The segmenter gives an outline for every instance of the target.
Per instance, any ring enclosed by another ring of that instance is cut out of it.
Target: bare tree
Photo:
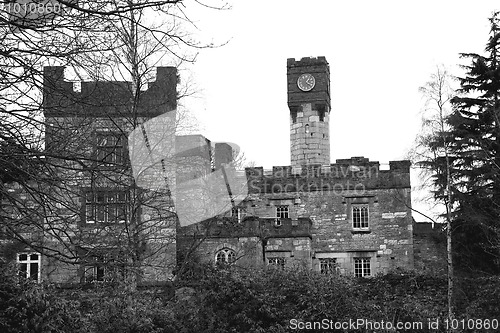
[[[421,169],[421,178],[426,185],[433,189],[434,199],[444,204],[445,210],[444,218],[446,223],[447,247],[448,287],[448,316],[450,320],[454,318],[454,301],[453,297],[454,289],[453,255],[452,244],[452,189],[453,185],[451,175],[452,171],[452,167],[450,163],[450,144],[447,138],[449,127],[447,122],[447,118],[451,111],[451,106],[450,102],[454,94],[454,90],[451,87],[452,77],[443,66],[439,66],[431,76],[430,81],[420,88],[420,91],[426,100],[425,106],[422,117],[422,131],[417,138],[415,147],[412,152],[413,158]],[[437,179],[445,179],[445,183],[442,187],[443,191],[433,183],[429,184],[430,180],[434,181]],[[438,176],[444,174],[444,178]]]
[[[12,9],[4,9],[0,22],[0,39],[5,42],[0,49],[0,102],[3,121],[0,127],[0,167],[2,182],[1,194],[3,199],[1,223],[7,236],[55,260],[73,265],[97,263],[98,274],[103,274],[102,266],[115,268],[109,271],[130,270],[133,277],[146,274],[139,266],[149,260],[149,266],[166,266],[157,256],[175,243],[175,221],[168,185],[152,191],[137,185],[126,157],[126,139],[132,130],[141,126],[152,116],[175,111],[179,96],[175,90],[178,78],[171,67],[166,86],[175,87],[165,99],[149,100],[162,79],[155,69],[165,63],[177,65],[195,60],[197,51],[211,45],[197,43],[183,28],[192,23],[184,12],[181,1],[110,1],[88,2],[56,1],[63,7],[64,15],[21,16],[12,14]],[[61,65],[72,69],[75,81],[91,79],[93,84],[66,82]],[[85,223],[107,222],[113,220],[124,223],[118,227],[106,225],[91,229]],[[179,117],[169,130],[173,133],[179,124]],[[107,187],[118,189],[110,192],[100,190]],[[93,110],[100,110],[101,114],[92,114]],[[13,187],[3,186],[8,181]],[[190,92],[182,90],[180,96]]]

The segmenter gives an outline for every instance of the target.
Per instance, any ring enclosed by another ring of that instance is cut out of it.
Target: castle
[[[389,170],[381,170],[379,163],[363,157],[354,157],[330,163],[329,122],[331,117],[329,64],[324,57],[287,60],[287,86],[290,115],[290,140],[291,166],[275,166],[271,171],[256,167],[238,171],[229,169],[234,153],[230,145],[214,143],[200,135],[175,136],[175,123],[177,72],[173,67],[158,67],[155,81],[148,84],[148,89],[135,98],[133,86],[128,82],[82,82],[80,90],[64,79],[64,67],[46,67],[44,71],[44,103],[46,154],[44,162],[51,167],[41,173],[45,182],[42,194],[26,193],[26,186],[17,182],[10,182],[9,195],[17,195],[32,214],[26,214],[15,207],[9,209],[18,230],[15,242],[2,242],[3,253],[11,253],[23,273],[30,278],[64,284],[84,283],[115,278],[129,279],[145,284],[171,280],[180,264],[191,260],[251,267],[270,265],[280,268],[306,267],[327,274],[335,272],[365,277],[395,269],[421,267],[425,256],[420,249],[415,250],[411,206],[410,161],[391,161]],[[164,155],[158,157],[154,147],[159,149]],[[419,263],[414,262],[418,251]]]
[[[391,161],[389,170],[381,170],[378,163],[362,157],[338,160],[330,165],[329,122],[331,116],[329,64],[324,57],[287,60],[287,75],[288,105],[290,112],[290,144],[291,166],[276,166],[270,171],[261,168],[247,168],[248,196],[226,214],[226,218],[213,220],[181,228],[177,232],[177,247],[181,253],[194,253],[202,260],[231,263],[248,266],[257,265],[276,265],[283,268],[301,266],[325,273],[332,271],[363,277],[385,272],[397,268],[414,268],[414,262],[409,161]]]

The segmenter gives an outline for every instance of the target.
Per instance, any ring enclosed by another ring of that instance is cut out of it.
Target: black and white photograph
[[[0,333],[264,333],[307,332],[380,333],[494,333],[500,330],[500,1],[286,0],[0,0]]]

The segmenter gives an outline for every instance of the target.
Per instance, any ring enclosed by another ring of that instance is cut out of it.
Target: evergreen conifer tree
[[[478,272],[500,273],[500,25],[499,11],[490,18],[491,31],[484,55],[472,53],[461,54],[461,56],[471,60],[471,64],[463,67],[467,70],[465,76],[459,78],[460,86],[457,96],[452,99],[453,111],[449,118],[450,131],[442,134],[448,138],[450,154],[451,173],[453,186],[452,205],[454,209],[452,230],[457,269]],[[438,172],[435,179],[438,189],[436,196],[444,194],[446,181],[443,173]]]

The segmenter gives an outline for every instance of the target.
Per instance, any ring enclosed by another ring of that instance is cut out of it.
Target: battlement
[[[310,218],[302,217],[293,220],[289,218],[265,218],[254,216],[246,216],[241,223],[237,223],[233,218],[222,218],[206,220],[200,224],[187,226],[180,228],[178,234],[180,237],[191,236],[197,233],[201,237],[209,236],[214,237],[227,238],[236,235],[239,237],[259,237],[272,238],[277,237],[281,238],[300,237],[312,237],[312,222]],[[279,225],[275,224],[279,220]]]
[[[380,163],[377,161],[371,161],[367,158],[361,157],[353,157],[349,159],[339,159],[335,163],[328,165],[278,166],[274,166],[271,170],[265,170],[261,167],[245,168],[246,174],[249,184],[249,188],[251,192],[276,192],[277,188],[281,192],[314,191],[331,190],[335,188],[350,189],[361,188],[365,189],[388,188],[410,188],[410,161],[405,160],[401,161],[389,161],[390,166],[389,170],[380,170]]]
[[[377,173],[389,173],[394,172],[405,173],[409,173],[411,163],[409,160],[393,161],[389,161],[389,170],[380,170],[380,163],[377,161],[369,161],[369,159],[364,157],[352,157],[348,159],[337,159],[336,162],[328,165],[321,165],[317,164],[298,166],[273,166],[272,169],[265,169],[262,167],[256,167],[246,168],[246,173],[250,175],[265,175],[280,178],[290,176],[298,176],[317,177],[321,178],[326,176],[330,177],[341,178],[355,175],[360,178],[360,173],[371,173],[374,175]]]
[[[76,83],[65,80],[64,73],[65,67],[53,66],[44,68],[43,108],[46,117],[83,117],[92,116],[96,117],[103,116],[131,116],[134,96],[133,86],[131,82],[123,81],[93,81],[81,82],[81,88],[76,90]],[[137,106],[133,115],[151,117],[176,109],[177,103],[177,92],[176,88],[178,80],[176,67],[158,67],[155,81],[148,83],[148,89],[141,92]]]
[[[297,65],[302,66],[312,64],[323,64],[328,65],[328,63],[325,57],[323,56],[320,56],[316,57],[302,57],[299,61],[294,58],[288,58],[287,61],[287,67],[292,67]]]
[[[316,58],[307,57],[297,61],[293,58],[287,59],[287,102],[290,113],[290,147],[291,165],[295,167],[304,164],[325,164],[330,163],[330,139],[329,130],[331,103],[330,96],[330,75],[329,66],[325,57],[320,56]],[[304,90],[300,87],[299,80],[307,80],[309,88]]]

